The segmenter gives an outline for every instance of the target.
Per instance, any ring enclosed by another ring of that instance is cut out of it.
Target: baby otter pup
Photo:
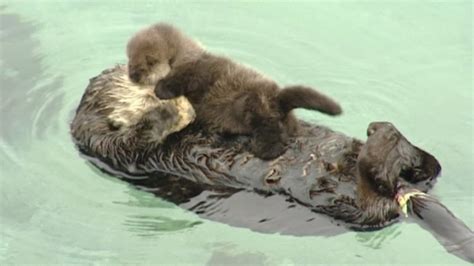
[[[264,159],[272,159],[284,153],[288,137],[296,135],[297,131],[297,122],[295,116],[290,112],[296,108],[303,108],[317,110],[330,115],[337,115],[342,112],[341,107],[334,101],[328,97],[308,87],[298,86],[292,86],[281,89],[276,83],[253,70],[238,64],[224,57],[218,56],[205,52],[197,60],[178,66],[155,86],[155,92],[158,98],[169,99],[183,95],[190,101],[196,112],[196,121],[204,130],[217,133],[244,134],[251,136],[251,152],[258,157]]]
[[[133,82],[146,85],[156,85],[157,82],[167,75],[176,67],[190,61],[194,60],[203,52],[203,48],[196,42],[182,34],[179,30],[170,25],[163,23],[159,23],[141,30],[132,37],[128,43],[127,48],[129,77]]]

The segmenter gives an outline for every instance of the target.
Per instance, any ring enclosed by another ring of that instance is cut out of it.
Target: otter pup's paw
[[[168,89],[167,88],[167,87],[164,80],[158,82],[154,90],[155,94],[158,98],[163,100],[175,98],[180,95],[176,95],[172,90]]]
[[[252,144],[251,149],[252,153],[259,158],[263,159],[264,160],[269,160],[274,159],[279,156],[283,154],[286,150],[286,146],[285,143],[275,142],[277,143],[259,143],[255,141]]]

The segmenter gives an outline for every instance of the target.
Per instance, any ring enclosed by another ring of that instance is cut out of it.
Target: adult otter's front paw
[[[160,81],[155,87],[154,91],[156,96],[160,99],[164,100],[169,99],[175,98],[179,95],[177,95],[171,90],[166,88],[168,87],[163,84],[163,81]]]

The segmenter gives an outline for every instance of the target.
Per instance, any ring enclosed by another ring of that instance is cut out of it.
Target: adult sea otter
[[[79,149],[94,161],[101,160],[112,171],[126,177],[126,181],[149,190],[154,193],[178,204],[186,203],[190,198],[201,194],[205,191],[217,191],[223,194],[239,191],[269,195],[280,195],[299,206],[328,215],[356,230],[376,230],[395,222],[401,217],[396,198],[399,189],[427,192],[442,169],[433,156],[414,146],[390,123],[374,123],[369,126],[366,143],[323,127],[300,122],[302,129],[300,135],[292,139],[286,152],[275,160],[265,161],[252,155],[247,149],[250,139],[244,136],[234,137],[204,134],[192,125],[195,114],[184,97],[164,102],[155,97],[152,87],[146,86],[140,87],[129,81],[126,66],[118,66],[104,72],[92,79],[83,96],[71,125],[71,133]],[[455,225],[455,233],[443,234],[445,240],[453,240],[457,245],[457,256],[473,261],[472,231],[448,212],[440,218]],[[421,203],[412,208],[428,218],[431,212]],[[189,208],[199,214],[207,204],[203,203]],[[436,216],[424,221],[429,225],[437,225]],[[428,225],[435,232],[444,228]],[[421,196],[412,202],[427,202]]]

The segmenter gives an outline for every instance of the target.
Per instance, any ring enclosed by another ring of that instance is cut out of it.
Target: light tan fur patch
[[[169,134],[181,130],[193,121],[195,117],[194,109],[187,99],[183,96],[169,100],[161,100],[156,97],[154,91],[154,86],[137,84],[130,81],[126,68],[124,66],[124,70],[121,75],[116,75],[114,83],[118,86],[107,96],[116,100],[113,111],[109,114],[108,119],[113,122],[118,124],[125,128],[134,125],[139,122],[143,115],[161,105],[168,104],[173,105],[178,109],[179,117],[176,124],[171,128],[169,130]]]

